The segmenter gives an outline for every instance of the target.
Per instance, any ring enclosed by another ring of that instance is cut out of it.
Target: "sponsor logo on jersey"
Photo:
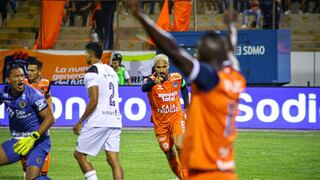
[[[46,104],[45,99],[40,99],[35,102],[35,103],[38,109],[38,111],[39,111],[43,110],[46,106]]]
[[[242,82],[242,81],[235,80],[231,81],[226,79],[226,80],[223,81],[224,89],[227,91],[234,93],[240,93],[244,90],[244,86]]]
[[[17,118],[20,119],[25,119],[31,116],[31,113],[27,113],[24,111],[16,109],[15,112]]]
[[[174,82],[173,85],[175,88],[178,87],[178,82]]]
[[[12,133],[12,137],[13,135],[15,139],[21,139],[22,137],[26,137],[31,135],[33,133],[31,132],[20,132],[12,131],[11,135]]]
[[[158,137],[159,142],[162,142],[166,140],[166,136],[162,136]]]
[[[21,108],[25,108],[26,106],[26,102],[23,100],[22,99],[19,103],[19,107]]]
[[[164,149],[168,149],[169,148],[169,144],[167,143],[163,143],[162,146]]]
[[[42,160],[39,156],[36,160],[38,164],[41,164],[42,162]]]
[[[179,92],[175,91],[171,93],[162,93],[158,94],[158,97],[162,99],[163,102],[166,102],[175,101],[175,99],[178,94],[178,93]]]
[[[171,113],[175,113],[179,111],[179,106],[174,105],[176,104],[173,104],[169,105],[163,105],[162,104],[161,109],[157,109],[158,113],[162,113],[164,114]]]
[[[158,85],[157,88],[159,90],[163,90],[163,87],[160,85]]]

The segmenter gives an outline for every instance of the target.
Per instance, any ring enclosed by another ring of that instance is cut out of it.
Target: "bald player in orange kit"
[[[231,11],[227,12],[224,19],[225,24],[227,25],[228,31],[226,42],[215,32],[208,32],[200,39],[197,50],[197,59],[188,54],[187,52],[177,45],[173,37],[168,33],[158,28],[155,23],[142,12],[140,10],[138,4],[138,0],[129,0],[127,2],[133,14],[140,22],[152,39],[158,48],[171,59],[176,66],[180,68],[183,73],[187,75],[192,82],[191,102],[187,112],[186,132],[183,143],[182,150],[182,165],[188,169],[189,173],[187,179],[193,180],[214,179],[233,180],[238,179],[235,172],[234,145],[236,137],[235,119],[237,112],[240,93],[245,89],[246,83],[244,77],[240,74],[238,61],[233,54],[237,39],[235,23],[237,18],[237,14]]]

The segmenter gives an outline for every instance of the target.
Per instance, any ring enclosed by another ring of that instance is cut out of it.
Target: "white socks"
[[[86,179],[87,180],[98,180],[98,178],[95,170],[91,170],[93,171],[86,172],[84,175]]]

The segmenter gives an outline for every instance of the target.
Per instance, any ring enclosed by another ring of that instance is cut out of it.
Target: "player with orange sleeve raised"
[[[184,108],[186,108],[189,104],[188,88],[180,73],[169,73],[169,60],[167,56],[163,54],[160,54],[154,57],[154,74],[146,78],[142,86],[142,91],[147,93],[152,111],[152,121],[154,124],[154,128],[156,137],[162,150],[165,154],[169,163],[170,167],[177,177],[181,179],[183,178],[182,171],[179,158],[181,157],[180,155],[182,143],[182,137],[184,133],[185,125],[184,113],[181,107],[180,98],[179,94],[180,90],[184,101]]]
[[[138,0],[131,0],[127,2],[135,17],[139,20],[158,48],[172,59],[172,60],[192,82],[191,102],[188,108],[187,113],[188,120],[186,124],[186,133],[183,141],[182,158],[182,165],[187,168],[190,173],[186,179],[195,180],[209,180],[214,179],[233,180],[238,179],[235,172],[234,145],[236,137],[235,118],[237,114],[239,96],[246,86],[245,78],[240,74],[238,61],[233,54],[237,39],[235,23],[237,18],[237,14],[231,11],[227,12],[225,18],[225,22],[228,28],[228,33],[226,43],[216,32],[208,32],[200,39],[197,50],[197,59],[188,54],[187,52],[177,45],[173,37],[168,33],[158,28],[155,23],[142,12],[140,10],[138,4]]]
[[[41,61],[35,59],[33,60],[29,60],[27,68],[28,72],[28,76],[25,80],[24,78],[24,83],[40,91],[45,97],[48,105],[52,112],[53,111],[52,100],[50,93],[50,81],[41,77],[43,64]],[[49,152],[45,160],[44,164],[42,168],[41,173],[42,176],[47,175],[51,162],[51,157]],[[21,162],[24,172],[26,171],[26,158],[21,158]]]

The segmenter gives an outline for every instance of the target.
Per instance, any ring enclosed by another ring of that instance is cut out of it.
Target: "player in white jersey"
[[[120,164],[119,157],[120,137],[122,125],[120,111],[119,113],[118,88],[118,76],[111,66],[101,63],[101,58],[103,51],[98,43],[93,42],[86,45],[87,63],[92,66],[87,71],[84,78],[84,82],[88,92],[89,98],[89,102],[84,113],[78,122],[74,126],[73,130],[75,134],[79,135],[77,144],[74,156],[78,163],[87,180],[98,180],[97,175],[92,165],[87,158],[87,155],[96,156],[104,148],[108,163],[112,169],[114,179],[118,180],[123,179],[123,172]],[[84,127],[82,122],[86,122]]]

